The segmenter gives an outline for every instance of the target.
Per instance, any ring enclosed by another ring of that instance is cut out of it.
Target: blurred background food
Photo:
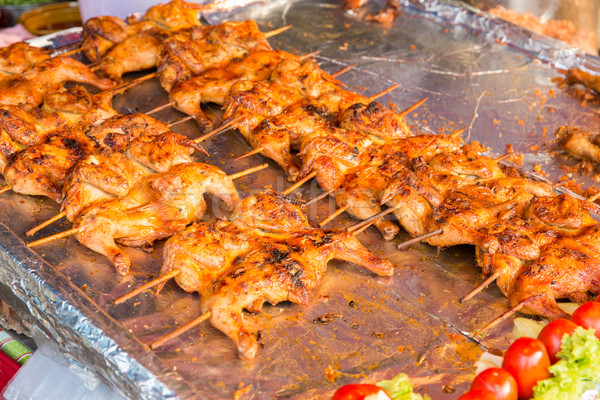
[[[598,54],[598,45],[597,40],[599,15],[598,17],[599,0],[530,0],[526,1],[518,0],[468,0],[467,3],[492,14],[538,33],[558,39],[577,47],[591,54]]]

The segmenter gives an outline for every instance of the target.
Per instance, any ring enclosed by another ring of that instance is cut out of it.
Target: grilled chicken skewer
[[[199,163],[187,163],[174,166],[164,173],[150,175],[141,179],[138,184],[123,197],[92,204],[80,213],[74,221],[74,228],[60,234],[29,243],[30,248],[67,235],[74,235],[81,244],[109,258],[121,275],[127,274],[131,263],[126,253],[117,247],[115,241],[127,246],[149,246],[156,240],[167,237],[179,231],[192,222],[201,219],[206,209],[204,194],[209,192],[224,201],[227,206],[231,208],[240,200],[232,180],[264,168],[267,164],[228,176],[215,166]]]
[[[82,209],[92,203],[102,199],[121,196],[127,193],[142,177],[151,173],[164,172],[174,165],[183,163],[192,162],[191,154],[194,150],[205,151],[197,145],[201,140],[191,140],[167,130],[171,126],[182,120],[165,125],[165,132],[156,131],[152,134],[134,138],[125,148],[105,148],[99,153],[92,154],[82,159],[71,169],[63,186],[63,195],[60,213],[26,232],[28,237],[66,216],[69,221],[73,221]],[[210,133],[215,134],[228,127],[224,126]]]
[[[24,42],[17,42],[7,46],[0,48],[0,77],[17,74],[20,74],[30,69],[37,64],[50,58],[48,50],[42,48],[34,47]]]
[[[257,350],[256,337],[243,323],[243,309],[259,313],[265,300],[274,304],[285,300],[305,305],[313,288],[317,286],[329,260],[336,258],[356,263],[380,275],[389,275],[394,271],[391,264],[367,251],[354,237],[340,230],[323,230],[310,227],[301,209],[273,191],[268,189],[243,200],[233,211],[230,218],[231,222],[222,221],[194,224],[171,238],[165,245],[162,275],[172,275],[174,269],[180,271],[174,278],[185,291],[201,293],[204,318],[210,318],[211,324],[234,340],[241,358],[253,358]],[[150,346],[154,348],[161,344],[157,341]]]
[[[113,82],[107,79],[98,78],[92,71],[83,64],[69,57],[56,57],[37,63],[33,68],[22,73],[3,77],[0,80],[0,91],[4,94],[0,99],[0,104],[6,105],[29,104],[38,106],[42,104],[46,95],[61,88],[64,82],[71,81],[89,84],[97,87],[101,89],[108,89],[114,86]]]

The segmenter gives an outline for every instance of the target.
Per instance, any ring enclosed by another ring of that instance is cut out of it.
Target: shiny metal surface
[[[474,259],[474,249],[467,246],[440,250],[420,244],[400,252],[395,246],[408,236],[402,232],[393,242],[384,242],[373,227],[360,234],[359,239],[372,250],[389,258],[397,267],[393,278],[380,278],[346,263],[332,263],[308,306],[285,304],[265,307],[265,314],[248,316],[261,330],[261,348],[254,361],[239,360],[229,339],[208,325],[202,325],[152,353],[145,345],[199,315],[199,297],[182,292],[170,281],[158,298],[149,291],[117,307],[112,300],[160,273],[161,243],[150,253],[131,248],[126,249],[133,261],[132,275],[121,278],[107,260],[78,244],[72,237],[29,251],[20,239],[26,230],[57,213],[59,207],[46,200],[6,193],[0,197],[1,245],[1,281],[13,288],[16,299],[25,303],[35,322],[49,333],[70,358],[86,366],[131,398],[184,398],[217,399],[231,398],[241,388],[244,399],[328,399],[339,385],[363,380],[373,382],[404,372],[409,375],[417,390],[438,399],[454,399],[467,389],[474,374],[474,362],[484,348],[505,349],[510,341],[510,320],[502,324],[488,336],[474,340],[467,335],[508,308],[506,300],[494,285],[464,305],[457,300],[482,280]],[[468,125],[464,137],[489,145],[491,155],[503,154],[508,143],[524,156],[522,168],[530,172],[537,163],[554,180],[565,173],[560,170],[565,158],[553,151],[553,133],[560,124],[571,123],[590,130],[598,127],[597,104],[584,105],[571,89],[559,89],[552,80],[560,75],[551,66],[598,65],[597,60],[570,48],[518,31],[453,4],[422,0],[405,3],[404,13],[390,28],[354,20],[342,11],[337,1],[276,2],[248,8],[229,16],[236,19],[255,18],[265,30],[291,24],[294,28],[270,40],[273,46],[301,54],[321,50],[318,59],[325,70],[333,72],[355,62],[358,66],[339,78],[353,90],[371,95],[397,82],[403,86],[380,100],[405,108],[426,96],[430,101],[408,116],[419,132],[449,132]],[[239,134],[229,131],[204,143],[210,157],[199,155],[197,160],[215,164],[230,174],[266,161],[260,156],[231,162],[250,148]],[[145,111],[166,102],[166,95],[155,80],[139,85],[114,101],[120,111]],[[280,191],[290,185],[273,162],[271,169],[235,181],[243,196],[267,183]],[[323,200],[308,208],[314,222],[334,211],[333,200]],[[293,194],[307,200],[321,192],[313,181]],[[226,215],[221,202],[210,200],[206,219]],[[192,121],[173,128],[193,138],[201,134]],[[68,223],[59,223],[37,234],[36,238],[70,228]],[[169,122],[182,115],[167,109],[157,116]],[[345,214],[330,226],[347,226],[353,222]],[[587,183],[594,182],[591,175],[579,177]],[[212,15],[211,23],[225,17]]]

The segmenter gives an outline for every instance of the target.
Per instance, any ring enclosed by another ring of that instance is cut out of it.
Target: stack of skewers
[[[556,194],[551,186],[523,177],[514,169],[481,154],[484,149],[461,141],[460,130],[450,135],[414,135],[403,118],[426,99],[398,114],[374,101],[385,92],[368,98],[344,89],[334,77],[322,71],[314,59],[272,50],[253,22],[227,23],[212,27],[199,25],[195,6],[177,1],[152,8],[138,20],[123,21],[104,16],[86,22],[81,48],[97,72],[119,83],[126,72],[156,68],[161,85],[169,94],[169,103],[145,114],[117,115],[110,105],[111,96],[131,84],[91,95],[79,87],[59,89],[61,81],[78,80],[106,89],[113,85],[65,56],[32,61],[28,71],[9,71],[6,87],[14,88],[2,110],[2,148],[6,188],[24,194],[45,195],[60,203],[64,215],[74,224],[70,232],[80,243],[108,257],[121,275],[127,274],[131,262],[117,245],[146,246],[175,234],[165,245],[163,276],[155,285],[173,277],[184,290],[201,293],[203,317],[232,338],[243,358],[256,355],[256,337],[244,326],[242,309],[259,312],[263,303],[287,300],[305,304],[332,257],[352,261],[383,275],[391,274],[392,265],[365,250],[352,236],[372,223],[388,241],[394,239],[400,228],[384,216],[393,212],[401,226],[415,238],[440,247],[468,244],[476,246],[477,261],[487,279],[466,300],[495,279],[515,310],[551,318],[566,316],[555,300],[567,298],[578,302],[600,292],[600,259],[598,255],[598,225],[590,214],[594,203]],[[260,154],[275,161],[294,184],[284,195],[314,177],[327,195],[333,195],[340,209],[321,222],[321,227],[343,211],[364,222],[346,231],[317,229],[308,223],[302,209],[268,190],[241,201],[232,181],[240,175],[228,176],[214,166],[193,162],[191,155],[213,132],[193,141],[171,131],[168,125],[146,115],[172,106],[194,118],[207,131],[216,123],[202,112],[205,102],[224,105],[223,126],[236,128],[254,149],[240,158]],[[186,226],[202,218],[206,208],[204,193],[213,193],[233,209],[230,220]],[[78,73],[63,74],[57,64],[73,66]],[[29,244],[33,246],[48,243],[46,238]],[[34,50],[19,47],[20,52],[36,54]],[[46,81],[43,91],[32,84]],[[171,18],[174,8],[181,17]],[[14,52],[6,50],[6,61]]]

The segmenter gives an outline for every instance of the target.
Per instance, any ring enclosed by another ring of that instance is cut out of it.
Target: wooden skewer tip
[[[231,175],[229,175],[230,179],[234,180],[251,174],[258,171],[265,169],[269,167],[269,163],[266,163],[250,168],[247,169]]]
[[[66,212],[62,211],[51,218],[38,225],[26,232],[26,236],[31,236],[33,235],[40,230],[44,228],[61,219],[66,216]]]
[[[293,185],[282,192],[283,195],[287,195],[291,193],[298,188],[313,178],[317,176],[317,171],[314,171],[309,174],[300,180],[298,181]]]
[[[441,228],[434,231],[418,236],[417,236],[402,243],[398,244],[398,249],[403,249],[413,244],[418,243],[430,237],[438,235],[444,232]]]
[[[164,282],[178,275],[182,271],[175,269],[166,274],[162,275],[157,278],[150,281],[136,289],[114,300],[114,304],[118,305],[130,299],[147,290],[159,285]]]
[[[347,210],[350,207],[347,205],[344,206],[339,208],[320,222],[319,225],[321,228],[330,222],[338,216]]]
[[[472,298],[488,286],[500,276],[500,272],[496,271],[491,275],[487,278],[479,285],[472,290],[459,300],[460,303],[464,303]]]
[[[283,27],[275,29],[271,31],[264,33],[265,38],[270,38],[280,34],[292,28],[292,25],[288,25]]]
[[[154,350],[155,349],[163,345],[167,342],[179,336],[195,327],[211,317],[212,313],[209,311],[200,316],[181,327],[170,333],[157,340],[150,344],[150,348]]]
[[[251,156],[259,153],[265,149],[263,147],[259,147],[259,148],[254,149],[234,159],[234,161],[240,160]]]
[[[403,111],[398,114],[403,117],[404,116],[415,110],[424,104],[428,99],[428,97],[426,97],[417,102]]]
[[[73,235],[77,233],[78,232],[78,228],[72,228],[72,229],[55,234],[38,240],[27,244],[27,247],[31,248],[34,247],[59,239]]]

